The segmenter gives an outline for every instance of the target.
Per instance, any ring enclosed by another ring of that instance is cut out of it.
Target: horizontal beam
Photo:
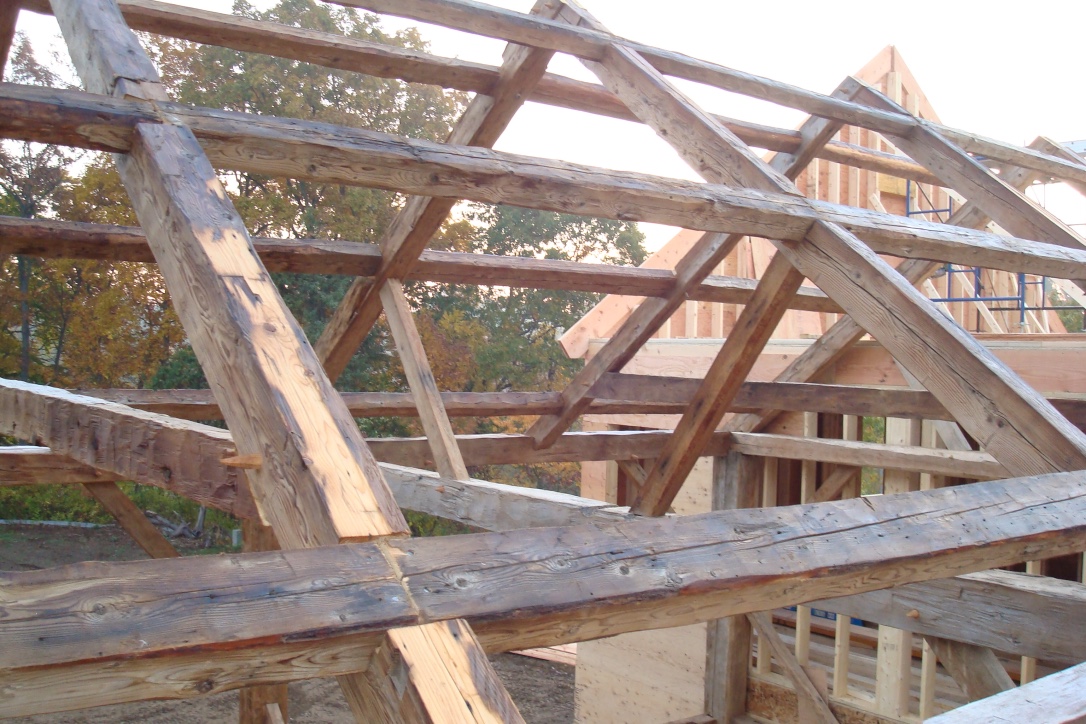
[[[413,280],[457,284],[488,285],[655,297],[666,297],[675,284],[675,273],[670,270],[557,260],[426,250],[406,278]],[[92,259],[154,263],[154,259],[140,228],[0,216],[0,253],[36,256],[47,258]],[[377,245],[347,241],[253,238],[254,247],[269,271],[343,275],[371,277],[381,264],[381,253]],[[757,284],[755,279],[712,275],[690,291],[690,300],[745,305]],[[842,309],[819,290],[804,286],[797,295],[792,308],[809,311],[840,313]]]
[[[765,410],[804,411],[877,417],[896,417],[936,420],[954,420],[949,412],[930,393],[921,390],[804,383],[747,382],[743,384],[729,408],[729,412],[744,413]],[[677,414],[683,412],[697,390],[699,379],[650,375],[607,374],[593,388],[593,394],[598,396],[589,408],[589,414]],[[89,389],[74,391],[80,394],[125,405],[138,409],[188,420],[220,420],[221,413],[210,390]],[[551,415],[561,409],[560,392],[442,392],[442,401],[449,415],[460,417]],[[410,393],[370,392],[343,392],[341,396],[354,417],[394,416],[413,417],[418,413]],[[1048,401],[1080,428],[1086,425],[1086,399],[1051,397]]]
[[[720,512],[703,515],[365,544],[161,562],[87,563],[28,573],[0,573],[0,697],[6,714],[14,716],[156,697],[171,698],[204,694],[239,686],[341,673],[366,667],[364,656],[389,628],[464,617],[489,651],[511,650],[692,623],[1001,566],[1024,560],[1074,552],[1086,547],[1086,473],[1078,472],[807,506]]]
[[[536,17],[470,0],[329,0],[339,4],[426,22],[533,47],[544,48],[570,54],[588,61],[601,61],[612,45],[635,52],[662,73],[803,111],[815,116],[890,134],[906,135],[920,123],[915,117],[884,111],[855,102],[826,95],[678,53],[635,42],[601,31]],[[973,134],[929,123],[932,127],[970,152],[1025,168],[1041,171],[1060,179],[1086,181],[1086,167],[1060,158]]]
[[[735,451],[755,456],[824,462],[842,465],[891,469],[984,480],[996,479],[1008,476],[1007,470],[990,455],[984,452],[946,450],[832,439],[809,438],[783,435],[735,432],[731,434]]]
[[[161,35],[243,51],[263,53],[342,70],[489,95],[500,75],[499,67],[435,56],[422,52],[343,36],[151,0],[121,0],[118,4],[130,28]],[[613,94],[600,85],[547,73],[530,93],[530,101],[631,121],[640,122]],[[926,183],[939,183],[939,179],[907,158],[833,140],[818,156],[827,160]],[[746,143],[769,150],[791,153],[797,150],[802,140],[799,132],[717,116],[717,120],[737,134]],[[51,13],[48,0],[22,0],[22,7],[41,13]]]
[[[159,102],[154,109],[140,102],[109,99],[85,93],[0,84],[0,136],[121,152],[127,152],[134,124],[160,121],[159,112],[184,121],[199,138],[212,162],[223,168],[334,183],[382,188],[415,194],[450,197],[631,221],[651,221],[707,231],[748,234],[786,241],[801,241],[816,218],[842,225],[880,253],[907,254],[958,263],[959,250],[966,263],[997,269],[1011,260],[1029,259],[1036,272],[1060,278],[1078,275],[1086,262],[1086,252],[1002,237],[998,235],[790,196],[602,169],[475,148],[440,144],[314,122],[264,117]]]
[[[1086,630],[1076,624],[1086,613],[1086,585],[1003,571],[990,571],[949,579],[915,583],[884,590],[816,602],[815,607],[928,636],[958,640],[1015,655],[1033,656],[1064,665],[1086,659]],[[489,531],[509,531],[527,528],[574,525],[599,520],[630,520],[629,509],[561,493],[476,480],[452,481],[426,471],[385,464],[381,468],[400,506]],[[86,468],[43,448],[0,448],[0,485],[13,484],[9,474],[14,464],[35,456],[37,466],[18,475],[22,483],[79,482],[83,480],[56,480],[57,474]]]

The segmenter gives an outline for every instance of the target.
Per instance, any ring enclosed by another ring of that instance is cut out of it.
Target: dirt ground
[[[91,529],[0,525],[0,570],[24,571],[51,567],[86,560],[127,560],[146,557],[121,530],[113,527]],[[492,656],[493,663],[528,724],[564,724],[573,720],[574,672],[572,667],[510,654]],[[198,722],[237,722],[237,692],[228,692],[209,697],[179,701],[142,702],[57,715],[42,716],[10,720],[24,724],[114,724],[118,722],[146,722],[150,724],[174,724]],[[349,710],[334,680],[299,681],[290,686],[290,722],[351,722]]]

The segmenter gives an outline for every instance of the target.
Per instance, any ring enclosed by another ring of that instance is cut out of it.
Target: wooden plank
[[[612,294],[667,297],[676,280],[673,270],[520,257],[426,250],[409,273],[407,279],[448,283],[595,292]],[[142,231],[136,228],[62,221],[0,217],[0,253],[29,255],[50,258],[155,262]],[[366,243],[312,239],[279,239],[253,238],[253,245],[268,271],[372,276],[381,264],[379,247]],[[754,279],[712,275],[688,291],[692,300],[744,305],[757,286]],[[832,313],[842,310],[818,289],[801,287],[791,308]]]
[[[746,413],[767,409],[816,412],[865,416],[889,416],[941,421],[951,421],[950,413],[927,390],[805,383],[744,382],[729,408],[729,412]],[[699,387],[699,379],[648,375],[612,374],[604,376],[593,388],[594,399],[587,411],[592,414],[675,414],[683,412]],[[208,390],[165,390],[89,389],[73,391],[78,394],[119,403],[138,409],[188,420],[221,420],[221,411]],[[548,414],[562,410],[560,392],[521,392],[477,393],[443,392],[440,398],[449,416],[475,417]],[[354,417],[393,416],[415,417],[419,414],[410,393],[381,393],[345,392],[340,395]],[[1050,403],[1080,429],[1086,424],[1086,401],[1077,396],[1047,397]]]
[[[348,290],[322,332],[315,348],[332,380],[339,376],[378,318],[382,303],[382,289],[388,280],[403,278],[447,218],[456,202],[456,198],[435,198],[425,195],[410,198],[380,240],[383,261],[373,280],[356,280]],[[492,147],[523,103],[528,92],[543,77],[553,52],[509,44],[506,49],[500,75],[487,95],[476,95],[447,139],[449,143],[487,148]],[[562,5],[556,0],[537,0],[531,12],[541,18],[553,17]]]
[[[173,546],[142,512],[114,482],[83,483],[84,489],[108,512],[112,515],[122,529],[152,558],[176,558],[180,555]]]
[[[441,400],[440,394],[400,281],[390,278],[380,288],[380,296],[389,326],[414,399],[416,408],[428,441],[438,472],[445,477],[463,480],[469,477],[463,458],[457,445],[454,432]]]
[[[393,78],[488,95],[500,76],[500,67],[441,57],[355,38],[215,12],[151,0],[120,0],[118,4],[130,28],[205,44],[252,52],[259,52],[342,70],[361,72],[378,77]],[[626,107],[603,87],[552,74],[545,74],[528,96],[531,101],[627,120],[638,121]],[[878,152],[853,144],[832,142],[819,152],[823,158],[929,183],[940,182],[908,158]],[[794,152],[801,140],[795,130],[765,126],[717,115],[717,119],[748,143],[772,151]],[[47,0],[22,0],[22,6],[35,12],[51,13]]]
[[[655,627],[677,626],[817,599],[1000,566],[1028,557],[1046,557],[1086,548],[1086,474],[1080,472],[822,504],[502,533],[331,546],[326,548],[160,562],[91,563],[38,572],[0,574],[1,626],[6,646],[0,652],[0,684],[6,711],[13,716],[155,696],[189,696],[237,686],[339,673],[361,667],[386,630],[414,624],[417,615],[431,622],[467,618],[488,651],[548,645]],[[139,596],[118,597],[118,580],[138,581]],[[105,615],[88,617],[82,609],[107,600]],[[145,644],[135,651],[124,633],[135,630]],[[418,609],[402,599],[400,573]],[[221,652],[208,664],[207,651]],[[343,656],[347,643],[356,654]],[[190,595],[196,581],[201,595]]]
[[[981,452],[932,449],[915,446],[872,443],[829,439],[815,439],[793,436],[758,433],[731,433],[734,448],[747,454],[798,460],[808,460],[860,467],[873,467],[912,472],[922,472],[974,479],[997,479],[1007,476],[1007,468],[988,453]],[[904,492],[902,489],[887,492]]]
[[[977,701],[1015,688],[1015,684],[991,649],[955,641],[936,638],[925,638],[934,648],[937,657],[947,671],[963,690],[970,701]]]
[[[728,722],[745,713],[748,674],[751,658],[751,623],[746,617],[735,616],[708,622],[707,626],[704,711],[717,721]],[[758,473],[762,467],[758,459],[730,452],[726,457],[714,457],[712,497],[712,510],[733,510],[758,507],[759,497]]]
[[[267,464],[248,473],[263,515],[274,524],[283,545],[293,547],[407,532],[408,528],[346,408],[338,398],[299,328],[254,252],[244,226],[194,137],[183,126],[142,124],[134,129],[134,144],[128,155],[119,159],[117,165],[192,344],[229,423],[240,454],[261,454]],[[52,4],[81,76],[90,90],[165,99],[154,68],[110,0],[76,3],[69,0],[57,0]]]
[[[805,201],[782,195],[599,169],[469,147],[458,147],[321,124],[197,108],[162,102],[157,106],[188,125],[201,140],[209,157],[222,168],[326,182],[377,187],[412,193],[439,193],[446,196],[633,221],[652,221],[708,231],[731,232],[799,241],[818,213],[850,230],[878,251],[909,247],[928,240],[952,246],[1001,247],[1006,244],[998,235],[835,205],[824,201]],[[76,145],[99,150],[126,151],[131,147],[131,126],[160,119],[143,104],[66,91],[9,85],[0,89],[0,134],[17,139]],[[1044,251],[1075,258],[1076,250],[1053,247]]]
[[[0,77],[3,76],[5,68],[15,35],[18,16],[20,8],[18,4],[14,3],[10,3],[0,9]]]
[[[877,713],[890,717],[903,718],[909,714],[912,653],[912,633],[886,626],[879,626],[876,668],[875,708]]]
[[[371,690],[357,700],[366,703],[366,709],[356,712],[362,721],[385,721],[388,712],[395,712],[397,721],[408,723],[450,722],[450,724],[515,723],[524,721],[504,687],[486,688],[488,681],[497,681],[497,676],[483,649],[465,622],[453,620],[390,630],[369,668],[380,670],[379,680],[388,683],[378,690]],[[380,700],[381,706],[368,706]]]
[[[784,83],[631,41],[592,28],[576,27],[469,0],[332,0],[340,4],[436,24],[468,32],[571,54],[586,60],[600,61],[613,45],[639,53],[661,73],[705,84],[804,111],[813,115],[885,133],[907,134],[919,121],[853,102],[816,93]],[[1059,178],[1086,180],[1086,169],[1058,158],[941,126],[933,126],[967,150],[1022,167],[1043,171]]]
[[[791,681],[800,701],[800,710],[813,715],[813,721],[823,724],[838,724],[838,720],[830,710],[826,700],[817,688],[805,669],[800,665],[796,658],[780,638],[773,624],[771,614],[766,611],[747,615],[758,632],[759,645],[765,644],[771,648],[775,660],[780,664]]]
[[[932,724],[962,724],[982,721],[997,724],[1014,722],[1041,721],[1051,724],[1080,724],[1086,721],[1086,699],[1082,695],[1086,679],[1086,664],[1080,664],[1023,686],[953,710],[928,720]]]

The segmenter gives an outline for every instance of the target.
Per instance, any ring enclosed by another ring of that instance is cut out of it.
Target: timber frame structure
[[[211,386],[210,392],[64,391],[13,381],[0,381],[0,431],[34,445],[0,450],[3,484],[84,484],[155,559],[177,554],[115,485],[117,479],[157,485],[245,519],[247,553],[209,559],[84,564],[0,576],[0,715],[12,717],[154,698],[182,698],[241,688],[242,722],[284,721],[286,681],[336,675],[358,721],[520,721],[484,654],[710,621],[704,721],[743,720],[753,631],[792,682],[801,708],[824,723],[847,718],[775,636],[767,610],[810,602],[921,634],[974,699],[1008,688],[992,667],[992,650],[1072,664],[1085,660],[1082,586],[990,569],[1086,550],[1086,410],[1080,400],[1047,400],[916,290],[942,262],[1086,280],[1086,241],[1020,193],[1031,178],[1057,178],[1086,190],[1086,162],[1050,140],[1019,148],[923,120],[853,78],[827,96],[616,37],[574,2],[538,0],[529,15],[462,0],[336,0],[342,4],[507,40],[500,69],[345,38],[145,0],[19,0],[0,7],[0,57],[6,57],[19,9],[55,14],[87,92],[0,85],[0,136],[113,152],[143,229],[0,219],[3,253],[157,262]],[[445,394],[437,389],[400,284],[407,278],[638,294],[646,298],[562,393]],[[445,145],[290,119],[251,116],[171,103],[131,29],[477,93]],[[703,233],[672,272],[430,252],[427,243],[461,199],[680,226]],[[839,501],[849,475],[831,474],[807,505],[758,509],[761,465],[789,442],[761,432],[780,410],[956,421],[980,449],[934,451],[853,443],[790,453],[836,463],[846,472],[865,464],[986,480],[977,484]],[[311,240],[251,239],[214,173],[216,167],[393,190],[412,195],[377,247]],[[706,183],[622,173],[489,150],[526,99],[643,122],[674,146]],[[803,198],[791,182],[816,157],[951,188],[969,200],[945,225]],[[688,384],[630,378],[621,369],[689,297],[742,303],[742,313],[703,380]],[[639,484],[630,508],[470,479],[470,464],[617,459]],[[311,347],[268,276],[274,269],[358,275],[323,336]],[[383,310],[407,373],[412,394],[338,393],[331,385]],[[788,308],[841,312],[842,318],[772,383],[750,384],[746,375]],[[797,133],[709,115],[668,79],[683,78],[802,110],[812,115]],[[917,390],[819,385],[819,375],[867,333],[915,378]],[[1000,695],[998,710],[1040,722],[1086,712],[1081,666]],[[778,250],[757,284],[710,273],[746,234],[769,239]],[[675,431],[570,433],[582,413],[681,413]],[[715,458],[714,513],[665,516],[698,457]],[[880,590],[950,608],[969,589],[993,612],[981,628],[879,602]],[[457,437],[448,415],[540,415],[526,435]],[[367,414],[417,414],[427,435],[419,440],[363,440],[353,417]],[[401,507],[431,513],[491,531],[436,540],[410,538]],[[553,53],[576,55],[600,78],[599,86],[547,74]],[[846,125],[877,132],[909,157],[829,140]],[[945,721],[967,721],[980,702],[943,715]],[[192,422],[220,415],[230,432]],[[777,152],[766,163],[750,147]],[[895,269],[879,253],[905,259]]]

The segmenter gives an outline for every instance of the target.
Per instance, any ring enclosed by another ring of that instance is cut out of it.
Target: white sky
[[[1086,20],[1086,1],[1035,0],[1025,4],[1002,0],[916,0],[906,3],[858,1],[771,0],[764,2],[708,0],[580,0],[612,32],[639,41],[826,93],[889,44],[895,44],[945,124],[1022,145],[1042,134],[1061,141],[1086,140],[1086,97],[1081,49]],[[697,179],[675,153],[645,126],[529,103],[517,116],[496,147],[501,150],[614,168]],[[789,129],[803,122],[803,113],[691,84],[682,85],[707,111]],[[504,43],[431,26],[420,27],[436,54],[498,65]],[[1064,186],[1039,188],[1035,194],[1068,223],[1086,223],[1086,199]],[[58,33],[53,19],[22,12],[19,23],[40,48]],[[595,79],[576,59],[560,55],[551,64],[552,71],[586,80]],[[176,0],[179,4],[228,12],[231,0]],[[645,224],[650,248],[658,248],[674,231]],[[493,4],[527,12],[532,0],[489,0]],[[416,23],[386,17],[384,27],[393,30]],[[257,7],[268,8],[273,0],[252,0]]]

